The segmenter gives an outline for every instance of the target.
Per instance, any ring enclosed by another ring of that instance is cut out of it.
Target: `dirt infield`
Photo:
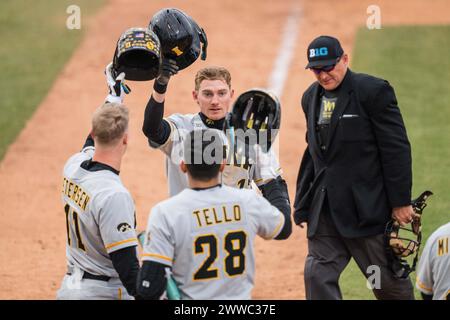
[[[304,70],[306,46],[316,35],[332,34],[341,39],[344,49],[351,53],[356,28],[366,23],[368,5],[376,3],[382,9],[382,24],[450,24],[449,5],[446,0],[422,1],[361,1],[357,0],[335,1],[271,1],[251,0],[247,1],[227,0],[205,2],[174,0],[168,1],[112,0],[93,19],[83,24],[88,31],[84,40],[62,72],[49,93],[14,143],[10,147],[0,167],[0,227],[0,267],[1,299],[53,299],[65,272],[65,225],[63,209],[59,199],[62,167],[67,158],[80,148],[89,130],[91,113],[104,100],[106,87],[102,70],[111,58],[116,40],[122,31],[129,27],[147,25],[150,16],[162,7],[177,7],[188,12],[206,29],[210,43],[207,62],[199,61],[178,75],[171,81],[166,102],[166,114],[196,112],[197,108],[191,98],[194,74],[200,67],[213,64],[229,67],[233,77],[232,84],[237,94],[252,87],[265,87],[272,70],[286,18],[294,5],[299,6],[301,13],[296,50],[281,100],[283,110],[280,140],[280,160],[293,202],[296,177],[301,155],[305,147],[304,139],[305,127],[299,104],[300,96],[314,78]],[[121,177],[135,199],[138,218],[138,228],[145,229],[148,213],[155,203],[168,197],[163,156],[161,152],[149,148],[141,130],[144,108],[151,91],[151,82],[130,84],[134,92],[125,100],[131,111],[131,139],[128,152],[124,160]],[[307,248],[305,231],[295,227],[291,238],[283,242],[257,241],[256,286],[252,296],[257,299],[304,299],[303,266]]]

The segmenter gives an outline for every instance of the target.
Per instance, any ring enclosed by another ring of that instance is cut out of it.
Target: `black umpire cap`
[[[309,46],[308,45],[307,55],[309,63],[306,65],[305,69],[316,67],[321,67],[336,64],[338,58],[342,56],[344,52],[338,39],[330,36],[319,36],[311,42]]]

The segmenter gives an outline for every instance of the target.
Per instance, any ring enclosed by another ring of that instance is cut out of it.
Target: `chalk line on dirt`
[[[274,93],[277,97],[281,97],[283,92],[284,86],[289,70],[293,55],[295,50],[298,32],[298,26],[301,14],[301,10],[299,4],[295,3],[286,21],[283,32],[283,36],[277,57],[276,58],[274,66],[268,82],[268,90]]]

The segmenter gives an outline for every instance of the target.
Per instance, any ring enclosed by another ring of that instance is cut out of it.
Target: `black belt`
[[[85,271],[84,270],[83,277],[81,278],[85,279],[96,280],[100,281],[104,281],[106,282],[110,280],[111,278],[107,276],[101,275],[94,275],[89,273]],[[71,273],[67,273],[67,275],[71,275]]]

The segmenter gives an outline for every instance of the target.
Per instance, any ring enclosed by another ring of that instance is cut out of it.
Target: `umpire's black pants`
[[[379,266],[379,288],[374,288],[373,291],[377,299],[386,299],[390,300],[399,299],[414,299],[413,287],[410,279],[399,279],[394,277],[392,272],[388,266],[387,257],[385,251],[383,239],[383,234],[374,236],[352,239],[342,238],[336,229],[329,214],[324,211],[321,215],[315,236],[308,240],[308,254],[305,265],[304,277],[305,281],[306,299],[311,300],[338,300],[342,299],[342,295],[339,285],[339,278],[342,272],[348,264],[352,256],[365,277],[371,279],[374,274],[373,267],[368,270],[369,266]]]

